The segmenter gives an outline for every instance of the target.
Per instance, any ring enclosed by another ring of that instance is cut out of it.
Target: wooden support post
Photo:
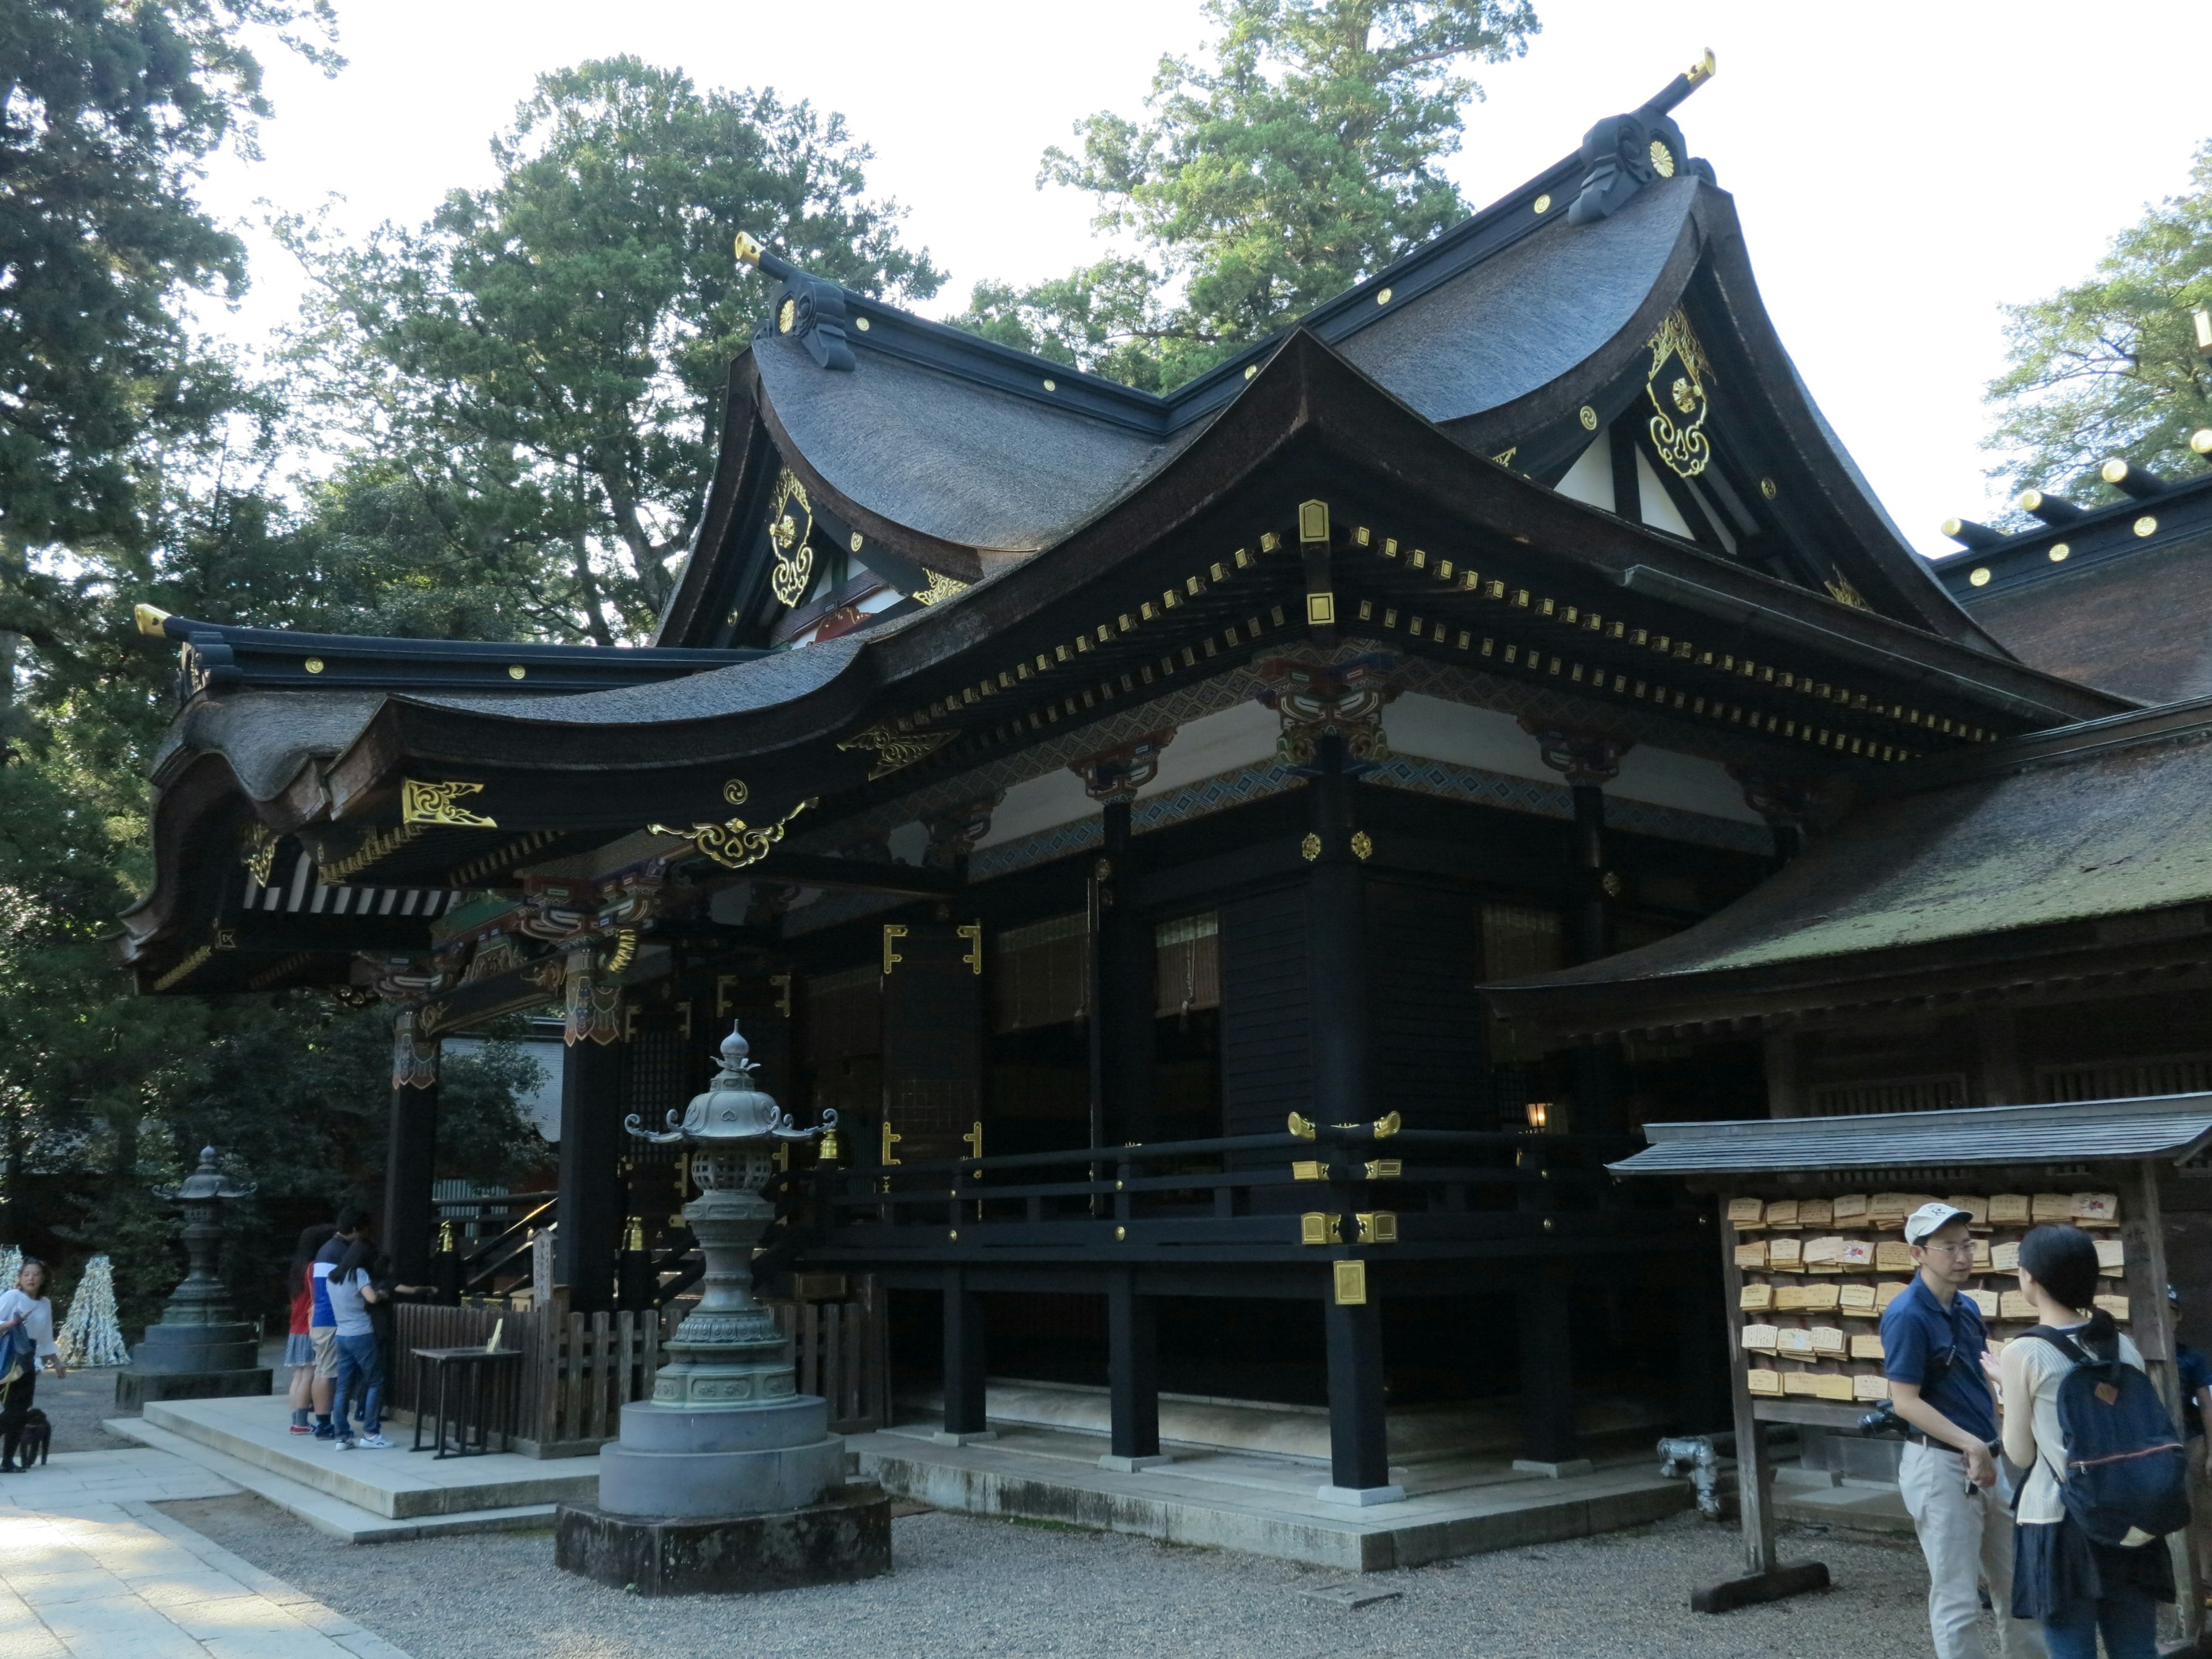
[[[1642,523],[1641,489],[1633,417],[1626,417],[1613,422],[1607,433],[1616,516],[1632,523]]]
[[[384,1243],[398,1283],[422,1284],[428,1280],[434,1223],[432,1192],[434,1168],[438,1092],[435,1082],[426,1087],[401,1086],[392,1091],[388,1136],[382,1224]]]
[[[1746,1563],[1746,1576],[1692,1590],[1692,1610],[1714,1614],[1828,1587],[1831,1578],[1824,1563],[1778,1563],[1771,1487],[1774,1473],[1748,1388],[1746,1354],[1741,1345],[1741,1323],[1736,1312],[1742,1281],[1734,1255],[1739,1235],[1727,1219],[1727,1196],[1717,1199],[1716,1213],[1722,1255],[1739,1504]]]
[[[1316,746],[1317,775],[1310,786],[1313,860],[1308,884],[1308,981],[1316,1012],[1310,1027],[1314,1109],[1323,1121],[1357,1121],[1381,1115],[1370,1109],[1370,1013],[1365,945],[1366,920],[1362,862],[1353,849],[1355,780],[1346,769],[1344,739],[1333,731],[1319,738]]]
[[[1770,1118],[1796,1117],[1803,1115],[1803,1101],[1799,1073],[1799,1040],[1796,1032],[1785,1029],[1769,1029],[1763,1037],[1763,1059]]]
[[[586,1040],[566,1048],[562,1086],[555,1279],[568,1292],[568,1308],[579,1314],[605,1310],[613,1306],[618,1250],[622,1241],[624,1191],[618,1163],[624,1147],[620,1093],[622,1053],[617,1046]]]
[[[1155,1139],[1152,1090],[1154,1064],[1153,950],[1150,927],[1129,912],[1125,896],[1134,889],[1130,822],[1133,790],[1109,796],[1103,800],[1103,856],[1097,861],[1093,892],[1096,1006],[1091,1028],[1097,1097],[1096,1114],[1103,1145]]]
[[[1574,1419],[1571,1272],[1565,1262],[1539,1261],[1530,1268],[1528,1282],[1516,1294],[1522,1441],[1516,1467],[1548,1474],[1587,1472],[1578,1450]]]
[[[1121,1269],[1109,1277],[1108,1296],[1109,1373],[1111,1437],[1109,1454],[1101,1463],[1125,1471],[1169,1461],[1160,1455],[1156,1316],[1153,1298],[1138,1294],[1133,1272]]]
[[[1388,1462],[1386,1405],[1380,1310],[1363,1262],[1338,1262],[1332,1266],[1334,1277],[1324,1304],[1332,1458],[1331,1484],[1321,1489],[1322,1498],[1361,1505],[1401,1500],[1405,1491],[1391,1482]],[[1356,1293],[1342,1270],[1358,1267]]]
[[[434,1172],[441,1046],[437,1039],[416,1036],[416,1013],[411,1008],[396,1016],[392,1087],[388,1126],[381,1234],[398,1282],[420,1285],[428,1280],[434,1224],[432,1192]]]
[[[2145,1159],[2135,1165],[2135,1176],[2123,1199],[2135,1218],[2121,1228],[2126,1262],[2124,1282],[2130,1304],[2132,1334],[2156,1389],[2187,1441],[2185,1429],[2190,1404],[2182,1399],[2178,1368],[2174,1312],[2166,1297],[2170,1279],[2156,1163]],[[2204,1587],[2198,1569],[2197,1538],[2211,1518],[2193,1515],[2187,1527],[2166,1539],[2173,1559],[2183,1636],[2201,1647],[2203,1631]]]
[[[990,1437],[986,1419],[985,1348],[981,1304],[960,1267],[946,1268],[944,1283],[943,1371],[944,1418],[942,1436],[963,1442]]]
[[[2016,1012],[2010,1006],[1979,1008],[1974,1014],[1977,1054],[1975,1078],[1978,1105],[1990,1107],[2029,1103],[2028,1088],[2018,1054]]]

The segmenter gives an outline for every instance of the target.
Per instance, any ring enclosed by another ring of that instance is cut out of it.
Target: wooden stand
[[[1828,1588],[1832,1580],[1825,1564],[1814,1562],[1780,1565],[1777,1556],[1772,1498],[1773,1466],[1765,1449],[1761,1412],[1749,1393],[1747,1358],[1741,1341],[1741,1322],[1735,1315],[1743,1281],[1735,1261],[1736,1231],[1729,1224],[1726,1196],[1717,1200],[1717,1218],[1727,1302],[1731,1405],[1735,1440],[1739,1504],[1747,1571],[1745,1576],[1693,1590],[1691,1601],[1692,1611],[1712,1614]]]

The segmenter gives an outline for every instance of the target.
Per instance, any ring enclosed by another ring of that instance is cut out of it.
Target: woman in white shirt
[[[27,1256],[21,1263],[14,1285],[0,1294],[0,1376],[15,1373],[0,1389],[0,1474],[20,1472],[15,1459],[25,1421],[33,1402],[38,1367],[46,1364],[58,1379],[67,1374],[54,1342],[52,1303],[43,1293],[46,1273],[44,1262]]]
[[[2100,1627],[2108,1659],[2156,1659],[2156,1604],[2176,1599],[2171,1557],[2161,1540],[2135,1547],[2104,1545],[2092,1540],[2066,1510],[2061,1483],[2068,1456],[2057,1412],[2060,1384],[2075,1364],[2059,1346],[2039,1337],[2021,1336],[2007,1344],[1999,1369],[2003,1403],[2003,1448],[2009,1462],[2027,1470],[2016,1509],[2014,1616],[2042,1620],[2051,1659],[2095,1659]],[[2141,1353],[2103,1310],[2092,1311],[2099,1273],[2094,1242],[2086,1232],[2069,1225],[2043,1225],[2030,1231],[2020,1246],[2018,1284],[2038,1315],[2039,1325],[2064,1334],[2089,1355],[2143,1369]]]

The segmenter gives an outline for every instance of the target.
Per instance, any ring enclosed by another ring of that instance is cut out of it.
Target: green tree
[[[184,294],[234,295],[246,280],[241,244],[206,215],[192,195],[202,161],[227,141],[252,151],[255,119],[267,113],[258,61],[242,40],[249,28],[273,29],[318,61],[337,61],[311,37],[285,33],[301,25],[328,36],[329,0],[9,0],[0,28],[0,526],[12,558],[39,544],[97,538],[131,542],[139,535],[142,475],[166,438],[204,429],[234,395],[228,367],[191,339],[178,303]]]
[[[744,229],[818,272],[867,294],[926,298],[942,280],[926,256],[900,246],[896,206],[866,197],[867,149],[849,138],[842,118],[783,102],[773,91],[699,92],[684,76],[623,57],[545,75],[493,150],[500,179],[487,191],[455,191],[420,230],[386,226],[360,248],[335,246],[305,222],[288,230],[320,295],[296,352],[340,440],[356,457],[321,504],[353,532],[378,514],[470,587],[505,586],[510,629],[609,643],[647,631],[672,589],[672,571],[711,477],[728,362],[742,350],[767,297],[762,277],[733,259],[733,236]]]
[[[1988,446],[2006,456],[1994,476],[2084,499],[2110,500],[2117,494],[2096,476],[2101,461],[2117,454],[2154,471],[2189,467],[2191,433],[2212,424],[2212,364],[2197,352],[2191,312],[2212,305],[2212,140],[2194,154],[2188,190],[2148,210],[2140,222],[2117,236],[2092,278],[2039,301],[2008,308],[2009,370],[1989,388],[1999,414]]]
[[[1070,185],[1094,196],[1099,231],[1133,236],[1143,257],[1114,256],[1028,290],[994,282],[977,285],[963,324],[988,337],[1154,390],[1179,385],[1292,320],[1464,216],[1466,204],[1438,164],[1459,148],[1465,103],[1481,94],[1466,67],[1519,57],[1539,25],[1529,0],[1208,0],[1205,13],[1221,29],[1207,65],[1164,57],[1156,73],[1144,123],[1102,112],[1077,125],[1080,153],[1048,150],[1037,183]]]

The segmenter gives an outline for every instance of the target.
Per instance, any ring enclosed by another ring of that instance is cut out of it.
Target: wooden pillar
[[[417,1036],[416,1012],[400,1012],[394,1019],[394,1059],[387,1139],[381,1235],[397,1282],[420,1285],[428,1281],[435,1221],[432,1192],[434,1173],[441,1045],[437,1038]]]
[[[1091,1088],[1091,1146],[1151,1141],[1157,1136],[1154,1110],[1154,951],[1151,926],[1130,912],[1126,899],[1134,887],[1138,855],[1133,837],[1132,814],[1138,791],[1157,775],[1160,752],[1174,740],[1175,728],[1164,727],[1128,744],[1088,757],[1071,766],[1102,811],[1102,854],[1094,864],[1089,893],[1092,951],[1090,1047]]]
[[[1565,1262],[1547,1261],[1532,1264],[1516,1297],[1522,1419],[1520,1461],[1553,1469],[1574,1463],[1580,1456],[1574,1419],[1571,1270]]]
[[[943,1358],[944,1435],[969,1440],[987,1435],[985,1375],[986,1356],[982,1311],[980,1299],[969,1285],[964,1270],[957,1267],[945,1269],[943,1295]]]
[[[1150,927],[1130,913],[1121,896],[1133,890],[1133,860],[1129,828],[1133,792],[1104,802],[1104,850],[1096,875],[1096,1000],[1090,1038],[1096,1048],[1101,1122],[1105,1143],[1150,1141],[1156,1138],[1153,1103],[1154,1042],[1153,949]]]
[[[942,911],[943,920],[885,925],[882,929],[884,1117],[896,1137],[896,1160],[907,1164],[951,1160],[972,1156],[972,1132],[981,1115],[984,1011],[982,999],[983,929],[980,921],[957,924]]]
[[[2123,1182],[2123,1205],[2134,1212],[2120,1229],[2126,1261],[2123,1281],[2133,1316],[2130,1331],[2144,1358],[2146,1370],[2176,1423],[2184,1423],[2191,1408],[2180,1395],[2174,1312],[2166,1296],[2170,1279],[2156,1162],[2143,1159],[2133,1167],[2134,1181]],[[2187,1525],[2165,1540],[2172,1558],[2184,1635],[2194,1642],[2203,1630],[2204,1589],[2198,1573],[2197,1543],[2209,1518],[2193,1515]]]
[[[1523,716],[1520,723],[1538,742],[1543,763],[1563,775],[1571,792],[1573,827],[1569,846],[1570,949],[1574,963],[1587,963],[1611,953],[1611,887],[1618,884],[1606,867],[1604,785],[1614,778],[1631,743],[1613,734]],[[1585,1045],[1570,1051],[1574,1103],[1566,1129],[1581,1133],[1620,1133],[1624,1128],[1618,1047],[1607,1043]]]
[[[1379,1304],[1369,1287],[1364,1261],[1333,1263],[1333,1279],[1324,1304],[1332,1462],[1331,1484],[1321,1491],[1323,1498],[1361,1504],[1395,1501],[1404,1497],[1403,1490],[1392,1485],[1388,1462],[1385,1380]]]
[[[1803,1099],[1799,1074],[1799,1040],[1795,1031],[1769,1029],[1763,1036],[1763,1061],[1770,1116],[1775,1118],[1794,1117],[1803,1115]]]
[[[1370,1109],[1371,1022],[1366,960],[1364,861],[1355,841],[1355,780],[1346,763],[1344,738],[1328,730],[1316,743],[1316,772],[1310,787],[1311,830],[1305,844],[1312,866],[1308,883],[1308,980],[1313,1010],[1310,1035],[1315,1110],[1325,1122],[1353,1122],[1379,1115]]]
[[[1974,1015],[1977,1055],[1976,1074],[1977,1105],[1989,1107],[2031,1103],[2027,1079],[2019,1058],[2016,1011],[2008,1006],[1978,1008]]]
[[[1138,1294],[1133,1272],[1120,1269],[1110,1276],[1108,1291],[1109,1373],[1111,1439],[1108,1466],[1127,1470],[1167,1461],[1160,1455],[1156,1316],[1153,1298]]]
[[[622,1051],[615,1043],[588,1039],[572,1042],[566,1050],[562,1085],[555,1277],[556,1285],[566,1288],[570,1310],[588,1313],[613,1310],[618,1252],[621,1247],[626,1192],[619,1165],[625,1149],[621,1095]]]

